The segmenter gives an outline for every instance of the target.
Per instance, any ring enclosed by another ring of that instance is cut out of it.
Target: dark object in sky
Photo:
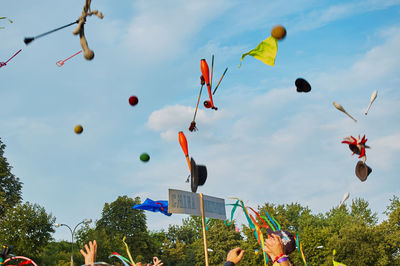
[[[358,161],[358,162],[355,168],[355,173],[358,178],[363,182],[366,181],[366,180],[368,176],[372,171],[372,169],[362,161]]]
[[[150,156],[146,153],[142,153],[140,156],[140,160],[143,162],[148,162],[150,160]]]
[[[54,32],[64,28],[72,25],[78,23],[78,19],[77,21],[71,23],[55,29],[39,35],[34,37],[25,37],[24,39],[24,43],[27,45],[33,41],[34,40],[38,38],[42,37],[46,35]]]
[[[191,163],[190,161],[191,167],[191,189],[193,193],[196,193],[197,189],[198,186],[202,186],[206,182],[207,176],[207,169],[205,165],[196,165],[196,164],[193,158],[191,158]]]
[[[78,124],[78,125],[75,126],[74,131],[76,134],[81,134],[83,131],[83,127],[82,126]]]
[[[297,92],[307,92],[311,91],[311,86],[306,80],[302,78],[297,78],[295,82],[295,86],[297,87]]]
[[[138,102],[138,100],[137,96],[130,96],[129,99],[129,103],[131,106],[135,106]]]
[[[281,25],[276,25],[276,27],[275,25],[271,31],[271,36],[278,40],[281,40],[285,38],[287,33],[286,28]]]

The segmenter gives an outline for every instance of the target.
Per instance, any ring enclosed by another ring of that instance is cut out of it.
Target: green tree
[[[71,243],[66,241],[62,241],[56,242],[52,241],[43,249],[37,262],[39,265],[54,266],[59,266],[63,265],[68,266],[70,265],[71,257]],[[82,265],[84,262],[84,260],[78,249],[74,249],[74,265]]]
[[[169,226],[168,230],[165,234],[165,239],[163,243],[162,249],[162,253],[161,258],[165,265],[174,265],[178,266],[191,265],[196,261],[195,248],[193,244],[197,239],[202,238],[202,233],[201,218],[193,216],[182,219],[182,226],[175,225]]]
[[[83,248],[85,244],[86,244],[90,241],[96,240],[98,248],[97,249],[97,261],[105,261],[105,262],[109,261],[109,257],[114,251],[126,257],[127,257],[124,245],[122,241],[123,235],[118,233],[112,234],[108,234],[104,228],[90,228],[87,226],[78,231],[77,236],[77,241],[79,249]]]
[[[308,265],[332,265],[332,251],[336,248],[335,260],[350,265],[400,265],[400,199],[395,195],[384,213],[389,217],[377,225],[377,214],[372,212],[367,201],[362,199],[353,199],[352,203],[347,206],[335,207],[325,213],[312,214],[310,209],[297,203],[282,205],[275,205],[267,203],[258,208],[258,213],[265,216],[264,209],[277,220],[283,229],[299,236]],[[204,265],[204,257],[203,242],[201,232],[201,219],[197,217],[190,217],[183,220],[182,226],[170,226],[162,247],[164,265]],[[224,225],[221,221],[211,220],[207,234],[208,245],[213,251],[209,253],[210,265],[220,265],[226,255],[227,251],[237,245],[246,250],[240,265],[263,265],[263,255],[260,247],[251,228],[246,225],[242,226],[241,234],[236,236],[232,227]],[[303,261],[297,249],[289,256],[294,265],[303,265]],[[262,228],[264,237],[267,238],[266,230]],[[238,208],[238,215],[243,215],[242,211]],[[259,225],[263,223],[257,218]],[[250,210],[250,214],[254,215]]]
[[[384,213],[388,216],[388,219],[384,221],[374,229],[378,232],[378,234],[381,240],[379,242],[376,250],[380,258],[378,263],[386,263],[384,265],[400,265],[400,201],[398,196],[392,196],[394,197],[390,200],[391,202]]]
[[[117,252],[123,256],[127,256],[122,239],[126,235],[126,242],[135,261],[150,261],[153,256],[159,256],[160,251],[157,247],[156,241],[150,238],[150,233],[147,229],[145,211],[132,209],[133,205],[141,203],[139,196],[134,199],[125,196],[119,196],[113,203],[105,203],[101,217],[96,223],[95,228],[85,227],[78,232],[78,242],[81,247],[89,241],[95,239],[98,243],[98,260],[104,261],[108,261],[108,256],[113,252]]]
[[[12,207],[21,202],[22,198],[22,191],[21,193],[22,186],[22,182],[20,182],[19,178],[14,176],[11,172],[12,167],[9,164],[4,156],[4,152],[6,145],[0,140],[0,221],[7,209]]]
[[[233,222],[231,225],[226,225],[223,220],[212,219],[208,222],[207,227],[208,229],[206,233],[207,235],[207,247],[213,251],[208,252],[209,261],[210,265],[223,265],[226,259],[227,253],[232,249],[240,246],[240,242],[242,238],[241,235],[235,232],[235,226]],[[196,248],[196,265],[204,265],[205,258],[204,251],[204,247],[202,233],[200,234],[201,238],[197,239],[193,244]],[[195,217],[197,218],[201,221],[201,217]]]
[[[179,240],[172,242],[166,238],[164,242],[163,243],[163,252],[161,256],[161,260],[162,260],[165,266],[174,265],[178,266],[182,266],[187,265],[185,262],[190,254],[187,253],[189,244],[188,246]],[[194,256],[191,258],[194,259]]]
[[[31,204],[27,202],[23,204],[17,204],[14,208],[8,209],[0,222],[0,243],[3,243],[13,245],[13,252],[14,254],[26,256],[36,260],[40,258],[40,253],[52,238],[50,234],[54,232],[53,225],[55,219],[51,214],[47,214],[44,208],[36,204]]]

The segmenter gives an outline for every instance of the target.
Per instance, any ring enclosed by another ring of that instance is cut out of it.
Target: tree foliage
[[[48,243],[48,245],[42,250],[40,258],[36,261],[39,265],[54,266],[70,266],[71,262],[71,243],[66,241],[61,241],[57,242],[53,241]],[[84,264],[84,260],[78,249],[74,244],[74,265],[80,265]]]
[[[21,202],[22,198],[22,193],[21,191],[22,187],[22,183],[19,178],[14,176],[11,172],[12,167],[9,164],[7,160],[4,156],[4,152],[6,145],[0,140],[0,221],[7,209],[12,207]]]
[[[0,222],[0,243],[8,244],[13,246],[13,253],[19,255],[27,256],[35,260],[39,259],[42,250],[52,238],[50,234],[54,232],[53,225],[55,219],[51,214],[47,214],[44,208],[36,204],[31,204],[27,202],[23,204],[19,204],[13,208],[7,210],[3,218]]]
[[[132,209],[133,205],[141,203],[139,196],[134,199],[125,196],[121,196],[111,203],[105,203],[101,217],[96,223],[95,228],[85,227],[78,232],[78,242],[81,247],[89,241],[96,239],[98,246],[98,261],[109,261],[108,256],[115,252],[127,257],[126,250],[122,240],[125,235],[126,242],[135,261],[151,261],[152,257],[160,253],[160,241],[158,236],[150,233],[147,229],[146,218],[144,211]]]

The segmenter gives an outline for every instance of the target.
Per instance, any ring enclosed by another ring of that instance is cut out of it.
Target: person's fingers
[[[273,234],[273,237],[276,241],[281,242],[282,242],[282,240],[280,236],[275,234]]]
[[[271,253],[271,249],[266,245],[265,244],[263,251],[267,252],[268,254]]]
[[[97,241],[95,240],[93,241],[94,249],[94,258],[96,258],[97,254]]]
[[[90,251],[94,252],[93,251],[94,249],[93,245],[93,242],[91,241],[89,241],[89,247]]]
[[[264,244],[266,245],[264,246],[267,246],[269,248],[273,246],[273,239],[271,238],[269,239],[267,239]]]
[[[87,254],[91,253],[90,252],[89,248],[87,244],[84,245],[86,246],[84,246]]]
[[[80,248],[80,253],[85,257],[87,254],[81,249]]]
[[[241,260],[244,255],[244,252],[246,252],[242,249],[240,249],[240,252],[238,256],[239,260]]]
[[[233,250],[234,252],[238,252],[240,249],[240,247],[235,248]]]

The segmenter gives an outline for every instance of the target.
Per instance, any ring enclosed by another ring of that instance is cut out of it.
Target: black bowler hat
[[[372,169],[362,161],[358,161],[358,162],[355,168],[355,173],[358,178],[363,182],[367,179],[368,175],[372,172]]]
[[[205,185],[204,184],[207,178],[207,169],[205,165],[196,165],[196,164],[193,158],[191,158],[191,163],[190,161],[191,169],[191,191],[194,193],[196,193],[198,185],[199,186]]]
[[[311,86],[306,80],[302,78],[297,78],[295,82],[295,86],[297,87],[297,92],[307,92],[311,91]]]

